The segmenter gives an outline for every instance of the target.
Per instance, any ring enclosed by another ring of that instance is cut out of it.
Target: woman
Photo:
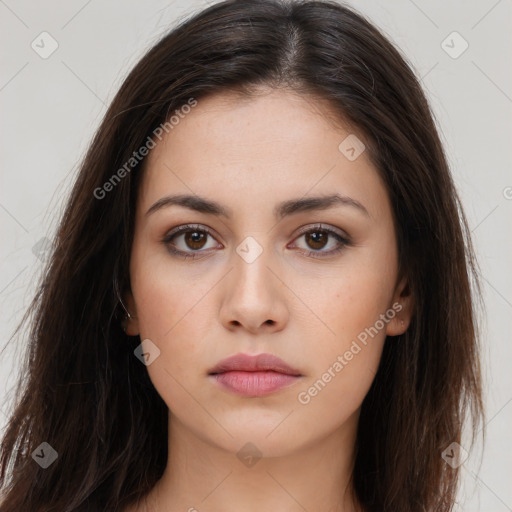
[[[49,265],[30,310],[35,315],[30,337],[30,356],[19,399],[3,439],[0,476],[4,493],[0,511],[126,511],[133,512],[246,510],[408,512],[453,510],[461,464],[469,447],[460,438],[469,411],[474,434],[483,416],[475,302],[479,291],[474,255],[465,219],[427,101],[413,72],[394,46],[361,15],[334,2],[292,2],[235,0],[215,4],[176,27],[142,58],[122,85],[87,153],[62,219]]]

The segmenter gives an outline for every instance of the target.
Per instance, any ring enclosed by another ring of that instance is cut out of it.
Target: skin
[[[144,502],[130,511],[162,511],[277,510],[285,512],[356,511],[357,501],[351,497],[349,479],[354,461],[354,449],[360,406],[375,376],[386,337],[403,333],[410,324],[411,300],[405,279],[399,279],[396,236],[391,207],[384,184],[365,152],[350,162],[337,147],[354,130],[332,122],[326,103],[285,90],[269,90],[245,100],[229,92],[202,99],[148,155],[139,193],[130,268],[131,292],[124,297],[132,318],[127,331],[154,342],[161,354],[146,368],[155,387],[169,408],[169,458],[165,473]],[[241,397],[223,389],[208,376],[208,371],[222,359],[241,352],[249,354],[272,353],[300,371],[302,376],[289,386],[265,397]],[[305,405],[297,397],[320,379],[365,328],[370,327],[397,302],[402,308],[349,362]],[[272,208],[280,201],[335,193],[353,198],[365,207],[367,214],[354,207],[339,205],[327,209],[295,213],[276,221]],[[232,211],[230,219],[173,205],[146,215],[148,208],[167,194],[195,194],[220,203]],[[189,253],[201,251],[198,259],[183,259],[171,254],[162,239],[174,228],[191,222],[213,232],[198,242],[179,234],[173,241],[175,247]],[[299,233],[300,228],[319,224],[349,237],[350,242],[339,253],[318,258],[307,254],[308,249],[318,256],[340,246],[333,234],[322,241]],[[235,250],[248,235],[254,238],[264,251],[249,264]],[[255,446],[261,458],[249,468],[236,455],[246,442]]]

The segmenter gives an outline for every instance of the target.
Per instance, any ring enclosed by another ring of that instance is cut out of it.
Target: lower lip
[[[243,371],[230,371],[212,375],[216,381],[226,388],[235,393],[241,395],[254,397],[268,395],[292,384],[298,380],[300,376],[296,376],[270,371],[257,371],[253,372]]]

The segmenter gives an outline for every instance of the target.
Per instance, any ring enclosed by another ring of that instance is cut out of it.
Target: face
[[[147,370],[156,389],[170,409],[170,423],[203,441],[235,452],[249,441],[263,453],[278,456],[309,446],[333,434],[355,432],[360,406],[375,376],[386,336],[400,334],[409,326],[410,305],[405,282],[398,279],[396,235],[387,191],[366,152],[354,144],[355,132],[331,123],[324,104],[287,91],[273,91],[244,100],[227,93],[200,100],[149,153],[138,197],[130,270],[131,292],[126,298],[132,318],[128,328],[139,335],[150,355]],[[220,361],[240,353],[250,356],[266,353],[278,357],[294,370],[293,375],[272,371],[225,371],[214,376],[209,374]],[[183,204],[162,198],[186,194],[197,200]],[[217,206],[195,209],[198,197]]]

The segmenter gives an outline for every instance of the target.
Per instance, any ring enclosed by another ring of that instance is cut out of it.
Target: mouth
[[[299,370],[293,368],[277,357],[270,354],[261,354],[254,356],[243,354],[238,354],[222,361],[209,371],[208,375],[225,390],[239,395],[256,397],[271,394],[296,382],[303,376]]]

